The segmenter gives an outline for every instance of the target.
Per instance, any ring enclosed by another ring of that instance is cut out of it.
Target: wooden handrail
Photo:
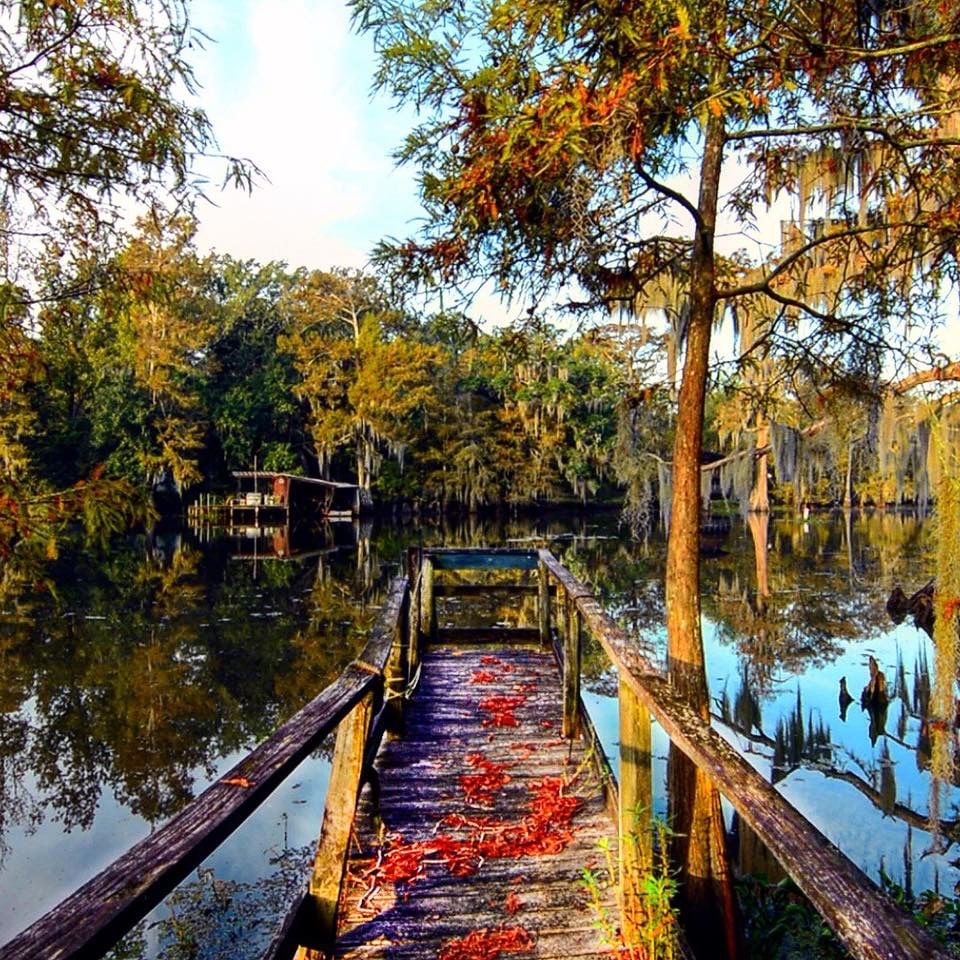
[[[947,953],[912,917],[886,897],[868,877],[774,789],[743,757],[674,692],[669,682],[643,654],[632,638],[603,610],[587,588],[547,550],[539,550],[540,562],[576,605],[585,627],[589,628],[620,672],[621,682],[626,682],[672,740],[710,779],[767,846],[815,908],[853,955],[864,960],[928,960],[948,957]]]
[[[371,690],[379,690],[407,590],[407,578],[395,578],[363,652],[338,678],[253,751],[155,832],[146,837],[43,917],[0,948],[0,960],[75,960],[98,957],[150,910],[241,823],[352,710]]]

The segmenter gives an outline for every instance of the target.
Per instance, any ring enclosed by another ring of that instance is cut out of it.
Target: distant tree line
[[[566,336],[538,320],[486,333],[463,314],[417,315],[397,306],[375,277],[348,270],[312,271],[199,254],[193,246],[193,221],[182,217],[142,219],[136,234],[106,262],[93,256],[68,268],[58,261],[47,265],[58,288],[83,292],[52,300],[38,308],[28,339],[29,357],[0,412],[0,436],[15,438],[23,468],[53,489],[67,489],[95,471],[147,490],[170,483],[185,495],[226,483],[231,470],[258,467],[359,482],[381,500],[407,498],[474,508],[487,504],[567,498],[592,499],[606,483],[615,484],[617,409],[623,383],[623,367],[602,337]]]
[[[173,486],[185,497],[230,483],[230,471],[257,467],[360,483],[381,503],[409,501],[439,509],[560,501],[592,502],[623,497],[640,513],[668,494],[672,383],[656,355],[675,353],[674,334],[641,317],[565,333],[532,315],[510,326],[485,330],[461,313],[418,314],[405,308],[375,275],[346,269],[306,270],[197,253],[191,217],[152,215],[112,256],[46,263],[48,284],[71,293],[39,305],[31,320],[21,370],[7,381],[7,400],[0,408],[0,437],[9,458],[46,490],[68,490],[94,473],[144,491]],[[928,499],[929,405],[911,401],[904,391],[820,390],[814,381],[767,362],[762,376],[750,366],[712,382],[706,424],[708,446],[731,455],[705,476],[704,495],[763,508],[750,494],[770,475],[778,497],[792,503],[851,499],[880,503]]]

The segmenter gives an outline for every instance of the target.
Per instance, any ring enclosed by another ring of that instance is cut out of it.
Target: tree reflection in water
[[[876,880],[883,875],[909,887],[952,889],[960,874],[948,848],[957,834],[960,794],[957,775],[939,784],[930,777],[931,742],[941,724],[930,716],[932,647],[928,637],[909,623],[898,626],[890,621],[884,606],[894,583],[923,584],[933,575],[930,526],[909,515],[880,513],[850,517],[815,515],[808,521],[773,517],[737,522],[725,547],[702,561],[703,601],[708,682],[714,721],[792,801]],[[638,546],[597,544],[577,551],[578,574],[593,585],[622,625],[663,654],[659,548],[656,539]],[[612,691],[610,672],[599,650],[585,659],[587,689],[598,694]],[[871,683],[870,658],[884,675],[886,697],[861,701],[861,691]],[[665,802],[662,792],[656,801],[662,814]],[[847,703],[841,697],[848,682]]]
[[[200,868],[167,898],[163,917],[142,921],[110,951],[109,960],[143,960],[152,955],[160,955],[166,960],[236,960],[243,957],[259,957],[265,951],[276,928],[277,918],[284,915],[292,899],[301,891],[304,877],[313,861],[313,844],[274,851],[269,859],[271,869],[268,874],[250,882],[219,879],[212,868]]]
[[[71,844],[102,829],[107,804],[142,817],[144,833],[202,788],[229,757],[259,741],[335,676],[359,649],[382,590],[409,544],[549,546],[659,663],[665,662],[662,538],[632,541],[612,515],[484,524],[474,518],[440,527],[389,527],[353,532],[338,551],[312,543],[304,560],[241,562],[219,540],[201,550],[186,540],[139,538],[99,558],[77,547],[66,548],[45,574],[56,587],[56,599],[30,588],[0,598],[0,891],[27,885],[40,913],[87,877],[71,875],[58,895],[50,861],[38,861],[33,878],[25,866],[34,832],[68,830],[58,860],[71,862]],[[768,525],[737,522],[724,548],[702,562],[702,583],[708,690],[713,719],[795,804],[876,879],[882,870],[907,889],[951,888],[960,875],[951,860],[958,829],[956,774],[930,804],[932,649],[928,636],[908,622],[895,627],[884,606],[894,584],[919,585],[930,579],[929,527],[912,518],[878,513],[842,522],[815,515],[809,522],[771,518]],[[214,906],[234,889],[225,877],[202,873],[164,908],[171,924],[187,915],[189,904]],[[588,642],[583,656],[584,688],[592,695],[615,696],[618,684],[600,648]],[[886,678],[885,715],[859,706],[872,655]],[[665,813],[665,741],[654,739],[654,812]],[[533,622],[528,597],[509,610],[496,597],[485,615]],[[144,928],[152,957],[158,936],[174,950],[173,926]],[[0,915],[0,941],[13,936],[31,917]],[[235,902],[254,897],[261,881],[243,876]],[[615,757],[616,719],[601,734]],[[847,710],[840,703],[841,677],[849,685]],[[117,830],[122,853],[131,838]],[[320,810],[304,818],[315,830]]]
[[[333,680],[362,647],[384,579],[356,569],[354,553],[297,563],[260,563],[257,569],[232,559],[224,542],[203,551],[178,537],[131,538],[102,556],[68,543],[46,572],[53,589],[2,597],[0,609],[0,888],[8,892],[0,919],[0,942],[7,939],[159,823],[171,816],[226,768]]]

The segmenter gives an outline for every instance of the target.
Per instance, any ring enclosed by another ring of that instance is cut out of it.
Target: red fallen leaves
[[[560,853],[573,839],[572,820],[582,804],[582,799],[563,795],[564,783],[561,778],[547,778],[530,787],[529,813],[519,821],[507,821],[492,817],[469,818],[461,814],[450,815],[441,822],[452,830],[463,829],[467,833],[462,837],[441,833],[427,840],[407,843],[400,837],[390,838],[389,847],[378,864],[373,864],[363,877],[372,886],[396,882],[413,883],[422,875],[424,865],[433,863],[444,866],[454,877],[473,874],[485,860],[516,858]]]
[[[960,608],[960,597],[947,597],[942,602],[942,615],[945,620],[952,620]]]
[[[496,674],[491,671],[485,670],[478,670],[473,673],[469,682],[472,684],[487,684],[496,682],[497,678]]]
[[[254,782],[245,777],[239,776],[238,777],[226,778],[220,781],[222,784],[237,786],[248,789],[254,786]]]
[[[564,782],[560,777],[551,777],[542,780],[532,788],[531,815],[538,820],[568,827],[573,818],[584,802],[576,796],[563,796]]]
[[[463,877],[475,873],[480,863],[480,855],[470,845],[448,835],[441,835],[426,841],[406,843],[398,836],[391,840],[391,846],[378,865],[374,865],[364,876],[376,887],[384,883],[414,883],[422,874],[425,863],[437,862],[443,865],[454,876]]]
[[[514,712],[517,708],[526,702],[527,696],[520,694],[511,696],[498,695],[487,697],[479,702],[478,708],[487,715],[482,722],[483,726],[510,727],[520,726]]]
[[[464,794],[465,801],[470,805],[487,806],[492,805],[495,795],[511,778],[509,774],[505,773],[506,766],[486,759],[482,754],[475,753],[466,756],[466,762],[471,766],[483,772],[476,774],[465,774],[460,776],[459,781]]]
[[[484,655],[480,657],[480,663],[485,666],[495,666],[500,667],[501,671],[508,674],[514,672],[515,668],[514,664],[506,663],[496,656],[490,655]]]
[[[530,933],[522,927],[511,927],[490,930],[486,929],[473,931],[465,937],[452,940],[443,945],[438,956],[438,960],[495,960],[505,954],[513,954],[527,952],[534,948],[534,940]]]
[[[505,899],[504,908],[505,912],[511,916],[516,914],[525,904],[514,891],[510,891]]]

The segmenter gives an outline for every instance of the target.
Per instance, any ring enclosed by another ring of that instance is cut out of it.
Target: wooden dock
[[[356,842],[349,861],[334,956],[341,958],[427,958],[467,956],[471,944],[500,943],[524,947],[523,955],[540,958],[598,957],[613,946],[601,929],[603,920],[619,922],[614,877],[609,876],[601,842],[616,850],[617,828],[606,803],[604,788],[584,739],[563,739],[560,678],[553,652],[526,647],[445,647],[430,649],[422,663],[423,678],[405,713],[402,735],[386,740],[376,760],[380,794],[369,786],[363,792],[355,826]],[[602,900],[593,900],[582,876],[590,868],[600,885]]]
[[[730,802],[848,949],[858,960],[938,960],[950,954],[809,823],[677,693],[636,642],[605,613],[591,591],[545,550],[436,550],[411,550],[405,575],[393,581],[364,650],[331,685],[183,810],[6,945],[0,946],[0,960],[93,960],[100,957],[197,865],[333,731],[337,731],[325,809],[310,878],[281,921],[263,960],[338,958],[465,960],[498,956],[630,958],[642,927],[640,892],[650,859],[650,827],[637,814],[651,809],[651,718]],[[619,776],[614,779],[580,699],[581,639],[588,632],[601,645],[619,675]],[[477,595],[460,575],[466,569],[488,579],[487,589],[504,589],[490,571],[513,570],[520,581],[509,585],[524,607],[515,627],[453,629],[438,617],[437,597]],[[594,878],[588,896],[584,870]]]

